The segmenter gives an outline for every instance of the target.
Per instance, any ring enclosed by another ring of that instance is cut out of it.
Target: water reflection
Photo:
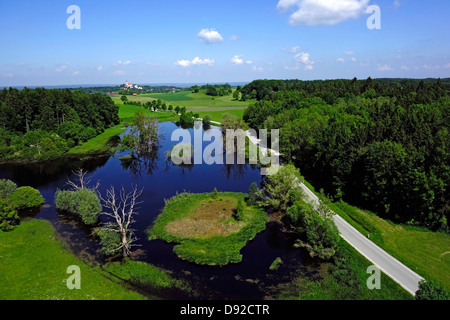
[[[103,261],[98,239],[92,232],[92,228],[87,228],[74,217],[57,211],[53,203],[56,189],[67,189],[66,183],[68,178],[73,179],[73,171],[82,168],[90,173],[93,181],[100,181],[99,192],[103,193],[112,185],[117,188],[135,185],[145,190],[141,198],[143,202],[133,228],[139,238],[139,248],[135,255],[139,259],[170,271],[175,277],[188,279],[196,283],[205,298],[226,299],[262,299],[265,295],[264,289],[267,285],[281,281],[281,275],[288,277],[291,268],[299,268],[309,261],[308,255],[302,255],[301,250],[292,248],[293,242],[280,231],[280,224],[274,223],[269,224],[267,230],[256,236],[241,252],[243,259],[242,263],[219,268],[199,266],[179,260],[173,253],[174,245],[157,240],[149,242],[146,232],[164,207],[164,199],[169,199],[177,192],[187,191],[194,193],[212,192],[215,187],[220,191],[239,192],[247,192],[253,182],[261,183],[262,179],[257,166],[245,165],[190,165],[176,166],[166,160],[165,152],[172,149],[179,141],[171,142],[171,133],[178,128],[175,123],[161,123],[159,127],[161,134],[158,148],[148,156],[130,157],[130,152],[122,152],[110,157],[100,156],[87,159],[66,158],[62,160],[41,164],[0,165],[0,178],[10,179],[21,185],[29,185],[39,189],[46,200],[46,206],[38,213],[31,213],[30,216],[51,221],[57,231],[58,237],[67,243],[68,248],[84,259],[90,261]],[[281,257],[285,263],[274,278],[268,267],[277,257]],[[188,129],[193,138],[195,130],[203,130],[199,129]]]

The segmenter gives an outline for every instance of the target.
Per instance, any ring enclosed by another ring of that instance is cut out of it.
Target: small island
[[[201,265],[222,266],[232,263],[238,263],[242,261],[241,249],[260,232],[265,230],[268,219],[267,214],[261,209],[254,206],[250,206],[245,203],[245,195],[241,193],[215,193],[195,194],[182,193],[166,201],[166,206],[156,220],[153,227],[148,232],[150,240],[161,239],[167,242],[178,243],[174,249],[174,253],[181,259]]]

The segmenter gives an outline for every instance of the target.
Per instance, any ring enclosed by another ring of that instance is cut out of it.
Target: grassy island
[[[268,219],[266,213],[262,210],[252,206],[247,206],[244,201],[245,195],[240,193],[219,193],[189,194],[183,193],[167,201],[166,206],[156,220],[153,227],[148,231],[150,239],[161,239],[168,242],[179,243],[173,250],[179,258],[202,265],[221,266],[231,263],[238,263],[242,261],[241,249],[260,232],[264,230]]]

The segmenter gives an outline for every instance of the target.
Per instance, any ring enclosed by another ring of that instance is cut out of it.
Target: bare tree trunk
[[[120,237],[121,241],[114,250],[114,253],[122,252],[123,259],[127,257],[131,254],[131,247],[136,246],[132,244],[137,240],[131,227],[131,224],[135,222],[133,216],[137,214],[137,207],[135,207],[141,203],[136,200],[142,195],[143,190],[138,190],[137,187],[133,187],[132,192],[126,193],[123,187],[118,197],[113,186],[108,190],[106,191],[106,195],[104,198],[100,195],[104,207],[109,209],[112,212],[103,212],[102,214],[111,218],[114,220],[102,228],[103,230],[118,233]]]

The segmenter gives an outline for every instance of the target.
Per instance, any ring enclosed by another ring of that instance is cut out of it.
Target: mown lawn
[[[100,153],[109,151],[114,147],[109,144],[110,139],[123,133],[126,129],[122,123],[118,125],[111,128],[106,129],[103,133],[91,139],[79,146],[77,146],[69,150],[67,154],[70,155],[82,155]]]
[[[193,112],[198,113],[199,113],[201,119],[202,118],[206,115],[208,115],[212,118],[210,119],[217,122],[222,122],[223,120],[223,115],[226,113],[237,116],[238,118],[242,119],[245,109],[228,109],[221,111],[200,111],[197,109]]]
[[[10,232],[0,232],[0,300],[128,300],[145,299],[142,295],[124,288],[106,277],[106,273],[102,272],[99,268],[88,266],[64,248],[62,242],[56,239],[54,230],[50,222],[42,220],[31,220],[23,223]],[[81,270],[81,290],[68,290],[65,281],[71,276],[67,272],[67,268],[73,265],[79,266]]]
[[[233,99],[232,95],[221,97],[214,97],[206,95],[204,90],[197,93],[192,93],[189,91],[181,91],[174,93],[162,93],[144,94],[136,96],[127,96],[128,100],[144,103],[159,99],[169,105],[171,104],[175,107],[178,106],[183,107],[184,105],[187,109],[194,108],[219,107],[246,107],[251,103],[253,103],[257,100],[237,101]],[[120,99],[121,96],[115,96],[111,98],[118,104],[123,103]]]
[[[359,209],[342,202],[335,204],[338,208],[347,213],[350,218],[362,226],[371,234],[377,235],[372,240],[409,267],[425,278],[433,279],[450,288],[450,235],[445,233],[433,232],[423,229],[410,227],[396,224],[385,220],[372,213]]]
[[[450,235],[445,233],[434,232],[424,229],[400,225],[381,218],[375,214],[355,207],[343,202],[327,203],[333,211],[338,214],[363,234],[370,237],[371,240],[400,261],[426,279],[433,279],[450,289]],[[305,182],[311,190],[314,190],[312,186]],[[322,200],[323,196],[315,192]]]
[[[241,249],[245,246],[247,242],[255,237],[257,233],[263,231],[268,220],[266,213],[262,210],[255,207],[245,206],[242,220],[235,219],[234,214],[239,199],[244,200],[244,194],[234,193],[219,193],[217,199],[212,198],[212,194],[182,194],[170,200],[156,220],[153,227],[149,232],[149,239],[161,239],[168,242],[179,243],[174,247],[174,252],[179,258],[202,265],[225,265],[231,263],[238,263],[242,261]]]

